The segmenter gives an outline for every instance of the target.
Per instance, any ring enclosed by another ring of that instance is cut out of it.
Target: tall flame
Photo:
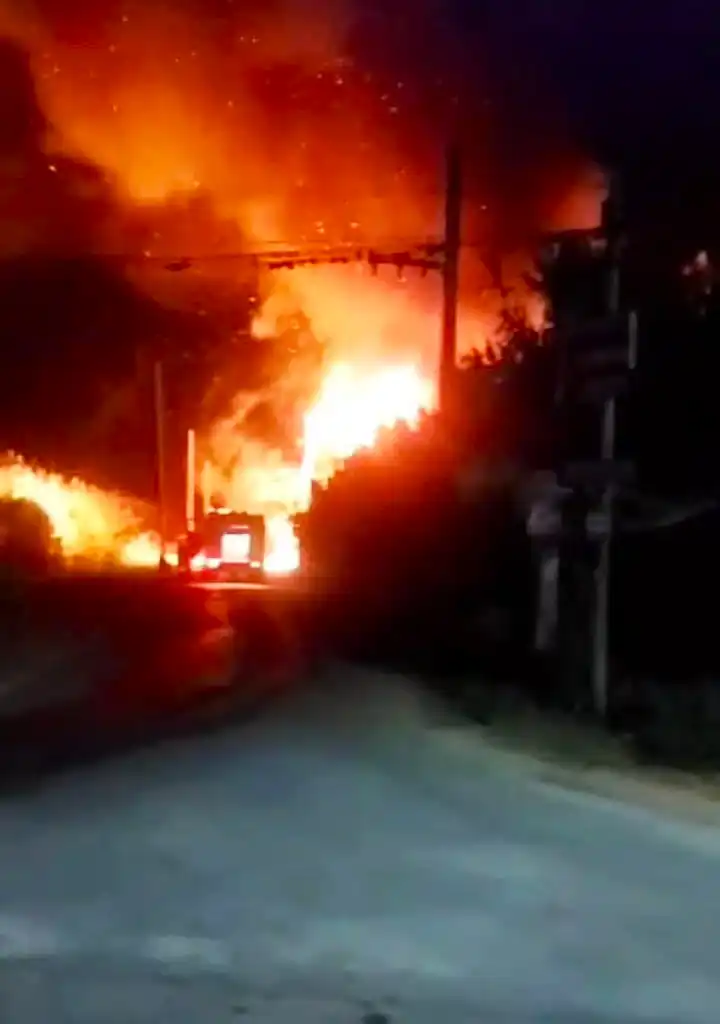
[[[373,447],[381,430],[403,422],[416,427],[420,413],[434,405],[434,386],[411,365],[387,366],[365,374],[351,363],[337,363],[324,379],[318,398],[304,417],[303,470],[307,478],[325,483],[340,464],[360,449]]]
[[[84,206],[99,203],[91,244],[108,251],[147,247],[153,253],[189,255],[286,239],[293,245],[346,241],[397,248],[438,235],[443,186],[430,168],[440,155],[446,127],[442,113],[430,121],[427,99],[446,111],[455,110],[456,87],[430,67],[434,51],[421,49],[423,70],[413,81],[391,69],[389,77],[349,56],[345,46],[352,0],[282,0],[269,4],[229,4],[221,18],[192,18],[193,5],[126,1],[106,16],[99,0],[80,16],[69,9],[53,21],[52,5],[0,4],[0,28],[30,48],[35,88],[48,125],[29,143],[33,162]],[[416,423],[420,410],[433,406],[439,332],[439,289],[436,275],[399,282],[394,274],[373,276],[353,268],[317,267],[273,275],[255,329],[256,337],[274,338],[282,315],[302,311],[326,350],[326,372],[321,381],[304,380],[305,412],[296,430],[297,459],[241,434],[232,420],[215,426],[207,445],[218,485],[234,508],[264,512],[268,521],[268,570],[277,572],[297,564],[297,549],[287,515],[308,506],[311,480],[325,480],[358,448],[374,445],[382,428],[403,420]],[[109,557],[149,565],[158,555],[157,539],[145,533],[126,499],[13,462],[0,468],[0,493],[34,500],[47,514],[68,558]],[[467,280],[464,272],[459,348],[482,347],[500,312],[497,282]],[[70,160],[56,159],[58,152],[97,165],[100,178],[73,175]],[[8,185],[23,179],[11,158],[6,159]],[[494,215],[491,203],[476,220],[483,224]],[[41,235],[47,219],[42,206],[37,218]],[[143,285],[161,300],[157,283]],[[398,33],[405,34],[405,19],[397,18]]]
[[[308,509],[314,482],[326,483],[345,461],[361,449],[372,448],[377,442],[380,432],[401,422],[416,426],[422,411],[432,409],[435,402],[435,385],[412,363],[391,365],[360,365],[347,362],[331,364],[303,418],[299,445],[302,457],[296,462],[283,461],[277,452],[262,449],[255,444],[246,447],[245,460],[224,476],[218,467],[209,466],[205,472],[211,488],[223,494],[227,503],[267,516],[268,556],[265,569],[273,573],[295,571],[300,559],[298,543],[290,523],[290,515]]]

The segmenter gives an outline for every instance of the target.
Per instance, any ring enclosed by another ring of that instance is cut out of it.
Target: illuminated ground
[[[720,921],[714,896],[720,864],[720,833],[592,797],[548,787],[509,771],[468,734],[427,722],[412,692],[397,681],[346,673],[238,731],[182,741],[64,777],[0,804],[0,1006],[3,1020],[27,1024],[54,1022],[213,1022],[235,1019],[282,1024],[380,1022],[382,1012],[395,1022],[617,1024],[635,1021],[716,1022],[720,1001]]]

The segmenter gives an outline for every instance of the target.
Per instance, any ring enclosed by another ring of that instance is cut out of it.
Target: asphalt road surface
[[[486,1024],[630,1024],[634,1022],[714,1022],[720,1014],[720,833],[593,797],[546,786],[505,769],[472,733],[429,721],[413,690],[401,681],[343,669],[309,691],[295,694],[242,729],[168,744],[68,774],[0,803],[0,1018],[15,1024],[217,1022],[239,1019],[266,1024]]]

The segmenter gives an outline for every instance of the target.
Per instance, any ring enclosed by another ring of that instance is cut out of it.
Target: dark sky
[[[478,45],[493,64],[492,78],[499,84],[506,75],[513,92],[525,93],[525,103],[532,104],[536,86],[551,93],[555,104],[566,113],[571,130],[582,144],[614,158],[635,161],[650,147],[668,156],[682,146],[703,145],[707,157],[712,137],[720,124],[720,70],[717,59],[720,36],[720,12],[712,0],[662,0],[644,5],[615,0],[583,4],[568,0],[508,0],[451,0],[446,7],[447,17],[465,37],[468,47]]]
[[[675,232],[693,234],[709,228],[715,238],[720,232],[720,63],[720,9],[710,0],[659,0],[652,4],[634,4],[619,0],[582,4],[567,0],[510,0],[506,4],[498,0],[451,0],[445,10],[470,50],[476,46],[490,64],[489,80],[495,101],[505,110],[520,110],[529,125],[541,126],[550,116],[577,149],[592,159],[618,167],[625,175],[628,200],[641,220],[667,219]]]

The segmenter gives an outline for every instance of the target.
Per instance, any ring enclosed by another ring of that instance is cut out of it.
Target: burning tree
[[[411,426],[401,422],[379,434],[373,447],[354,455],[316,496],[302,524],[302,538],[315,573],[330,582],[333,593],[344,597],[335,607],[334,629],[347,640],[371,635],[407,648],[411,637],[417,654],[428,656],[432,647],[449,665],[459,623],[480,605],[501,602],[524,630],[533,578],[522,516],[514,499],[514,474],[511,467],[531,464],[537,456],[535,437],[552,402],[552,377],[547,368],[552,357],[529,330],[493,352],[470,355],[459,375],[455,406],[449,413],[426,413]],[[464,468],[480,461],[485,481],[471,497],[463,486]],[[525,397],[535,398],[529,411],[520,412]]]

